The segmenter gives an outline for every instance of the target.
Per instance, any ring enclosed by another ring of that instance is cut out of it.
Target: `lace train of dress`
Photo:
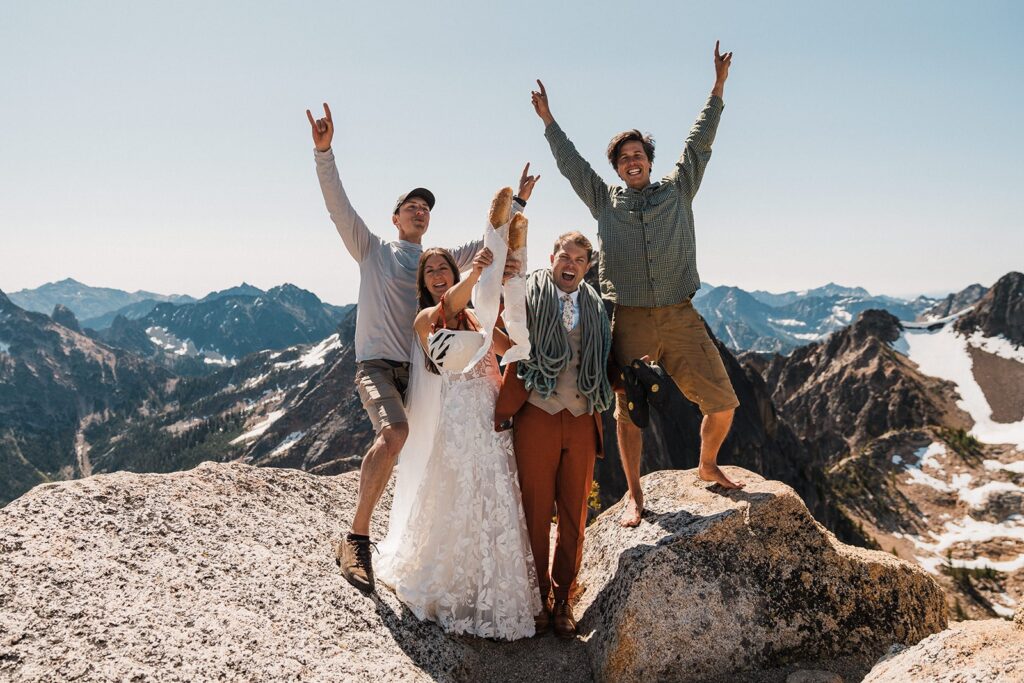
[[[535,568],[526,527],[510,432],[495,433],[493,427],[493,410],[500,383],[494,353],[488,353],[475,367],[465,374],[442,373],[441,415],[433,447],[414,500],[407,525],[391,556],[381,563],[378,574],[418,618],[436,621],[447,631],[510,640],[534,635],[534,616],[541,608]]]

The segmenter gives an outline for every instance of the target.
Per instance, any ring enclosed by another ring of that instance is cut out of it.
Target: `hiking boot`
[[[369,539],[355,539],[347,536],[336,546],[335,559],[345,579],[353,586],[361,591],[368,593],[373,592],[375,587],[371,556],[371,549],[376,547]]]
[[[661,365],[656,363],[647,363],[639,359],[634,359],[631,363],[635,377],[644,390],[649,404],[659,409],[663,408],[668,404],[669,398],[667,386],[671,378]]]
[[[649,414],[647,392],[639,380],[635,369],[631,366],[626,366],[621,369],[621,376],[624,384],[627,408],[630,419],[640,429],[647,428],[649,421]]]
[[[572,613],[568,600],[555,600],[553,608],[553,614],[554,632],[557,637],[564,639],[574,638],[577,633],[577,625]]]
[[[534,616],[535,628],[535,635],[538,636],[546,634],[550,628],[552,604],[550,599],[545,599],[540,612]]]

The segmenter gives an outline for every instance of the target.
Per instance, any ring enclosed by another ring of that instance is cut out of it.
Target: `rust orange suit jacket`
[[[507,423],[525,404],[529,395],[524,383],[517,375],[517,363],[513,362],[506,366],[495,408],[495,431],[502,431],[502,423]],[[603,458],[603,423],[601,413],[595,411],[593,415],[598,436],[598,445],[597,458]]]

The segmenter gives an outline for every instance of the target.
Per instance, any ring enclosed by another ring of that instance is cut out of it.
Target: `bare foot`
[[[738,489],[742,488],[746,485],[741,482],[735,482],[728,478],[721,468],[714,464],[699,463],[698,472],[698,476],[700,480],[716,483],[727,489]]]
[[[637,527],[640,523],[643,509],[642,502],[639,505],[631,496],[627,502],[624,510],[619,522],[620,526],[630,528]]]

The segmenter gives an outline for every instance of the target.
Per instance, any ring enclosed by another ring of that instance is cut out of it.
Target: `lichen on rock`
[[[703,681],[800,662],[823,662],[842,657],[863,657],[868,666],[894,643],[912,644],[946,626],[944,598],[939,587],[923,570],[888,554],[845,546],[813,519],[793,489],[737,468],[729,468],[730,476],[749,483],[744,490],[727,492],[697,480],[695,470],[655,472],[643,478],[647,512],[641,526],[630,531],[616,525],[618,505],[589,527],[580,582],[585,589],[578,609],[599,680],[631,681],[650,680]]]
[[[585,592],[576,608],[584,636],[566,643],[550,637],[504,643],[447,635],[431,622],[420,622],[382,585],[374,596],[363,595],[344,582],[333,561],[332,546],[352,518],[358,485],[356,472],[328,478],[288,469],[205,463],[192,470],[160,475],[122,472],[39,486],[0,511],[0,680],[134,680],[487,681],[550,678],[570,683],[597,680],[682,680],[781,681],[799,669],[837,669],[819,665],[842,657],[872,660],[857,670],[861,676],[892,642],[913,643],[945,625],[942,598],[933,581],[920,570],[889,555],[845,547],[815,522],[791,488],[732,467],[730,474],[750,482],[746,490],[725,495],[698,484],[693,471],[660,472],[644,478],[649,514],[637,530],[619,528],[617,505],[589,526],[581,579]],[[390,501],[387,493],[373,519],[372,534],[380,539]]]

